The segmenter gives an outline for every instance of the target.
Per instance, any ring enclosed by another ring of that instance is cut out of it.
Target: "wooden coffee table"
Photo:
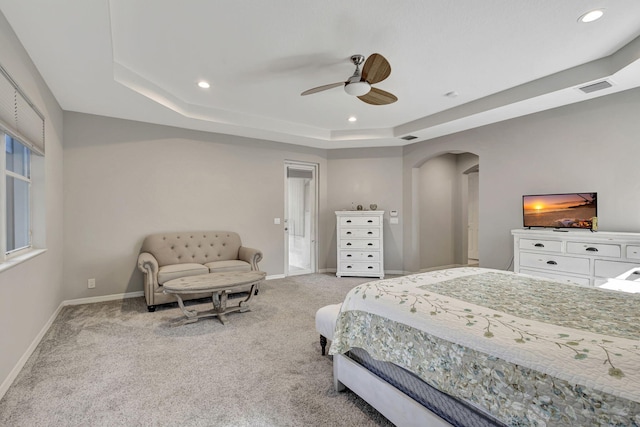
[[[180,308],[187,318],[182,324],[194,322],[201,318],[217,316],[221,323],[226,324],[226,314],[237,311],[245,312],[250,310],[248,304],[252,297],[256,293],[258,284],[264,280],[266,273],[261,271],[251,271],[247,272],[224,272],[185,277],[171,280],[163,284],[164,294],[175,294]],[[181,295],[204,293],[212,292],[213,309],[204,311],[187,310],[182,299]],[[238,306],[227,308],[228,293],[233,293],[240,286],[252,285],[248,296],[240,302]]]

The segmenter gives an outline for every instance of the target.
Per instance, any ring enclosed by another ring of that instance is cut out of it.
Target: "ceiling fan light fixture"
[[[364,81],[358,81],[360,82],[349,83],[344,86],[344,89],[347,94],[354,96],[362,96],[367,94],[371,90],[371,86],[368,82]]]
[[[388,92],[371,86],[386,79],[391,74],[391,67],[388,61],[380,54],[374,53],[368,57],[365,62],[363,55],[352,55],[351,60],[356,67],[352,76],[345,81],[341,82],[333,83],[309,89],[301,93],[301,97],[342,86],[347,94],[356,97],[361,101],[370,105],[387,105],[395,102],[398,100],[396,96]],[[360,66],[364,61],[364,65],[361,71]]]

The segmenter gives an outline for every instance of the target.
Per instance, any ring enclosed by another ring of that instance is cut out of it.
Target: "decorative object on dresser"
[[[599,286],[629,270],[640,266],[640,233],[606,232],[600,231],[596,233],[581,231],[571,231],[560,233],[549,230],[524,230],[516,229],[511,232],[514,239],[514,272],[517,272],[564,281],[586,286]]]
[[[336,211],[337,227],[337,277],[348,276],[375,277],[384,278],[383,248],[383,219],[384,211]]]

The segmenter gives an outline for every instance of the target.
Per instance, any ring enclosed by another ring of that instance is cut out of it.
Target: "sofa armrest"
[[[252,248],[241,246],[239,249],[238,259],[248,262],[251,266],[251,270],[259,270],[258,262],[262,260],[263,256],[262,251]]]
[[[145,277],[145,282],[144,284],[145,288],[152,291],[158,288],[158,274],[159,266],[157,261],[155,257],[150,253],[146,252],[139,253],[138,262],[138,269],[144,273]]]

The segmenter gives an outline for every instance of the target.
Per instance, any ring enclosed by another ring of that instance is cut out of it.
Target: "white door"
[[[468,174],[468,253],[469,263],[479,260],[478,245],[478,239],[479,221],[478,217],[479,205],[479,172],[473,172]]]
[[[285,162],[285,213],[284,226],[285,248],[285,276],[307,274],[316,272],[316,240],[317,218],[317,165],[308,163]]]

